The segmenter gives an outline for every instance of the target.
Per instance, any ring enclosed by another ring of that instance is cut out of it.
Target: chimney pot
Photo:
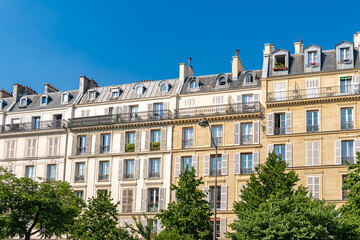
[[[191,68],[192,67],[191,64],[192,58],[190,56],[188,59],[188,67]]]
[[[236,50],[235,56],[239,57],[238,56],[239,54],[239,50]]]

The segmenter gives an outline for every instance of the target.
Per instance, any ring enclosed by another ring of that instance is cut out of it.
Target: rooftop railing
[[[323,87],[319,88],[303,89],[294,90],[277,92],[268,92],[267,102],[287,101],[294,100],[302,100],[306,99],[317,98],[334,97],[348,95],[356,95],[360,94],[359,84],[352,84],[354,85],[337,86]]]
[[[49,130],[66,128],[68,123],[64,120],[55,120],[53,121],[39,121],[21,123],[7,124],[8,125],[1,126],[1,133],[10,133],[21,132],[34,131]]]

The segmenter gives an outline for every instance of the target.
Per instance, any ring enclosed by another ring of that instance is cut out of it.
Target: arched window
[[[168,85],[166,84],[162,84],[161,87],[161,92],[167,92],[168,90]]]
[[[193,89],[197,88],[198,86],[197,82],[195,79],[191,81],[190,84],[190,88]]]
[[[226,85],[226,81],[225,77],[221,77],[218,81],[219,81],[218,85],[221,86],[222,86]]]
[[[142,94],[142,91],[143,87],[142,86],[138,86],[137,88],[136,86],[135,93],[138,94]]]
[[[69,101],[69,93],[67,92],[65,92],[61,94],[61,103],[68,103]]]
[[[253,83],[254,82],[254,78],[252,74],[248,74],[246,77],[246,83]]]

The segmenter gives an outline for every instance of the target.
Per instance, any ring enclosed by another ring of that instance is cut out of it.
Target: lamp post
[[[198,123],[201,127],[205,128],[208,127],[210,132],[211,137],[211,141],[215,148],[215,177],[214,196],[214,216],[213,235],[213,240],[216,240],[216,233],[217,233],[216,229],[216,225],[217,207],[217,175],[218,161],[217,146],[212,135],[212,132],[208,121],[205,117]]]

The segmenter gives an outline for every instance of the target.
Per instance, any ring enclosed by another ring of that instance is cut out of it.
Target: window
[[[354,128],[352,108],[342,108],[341,111],[341,130],[350,130]]]
[[[211,187],[210,188],[210,206],[211,210],[214,210],[215,202],[215,187],[213,186]],[[217,194],[216,195],[216,208],[219,210],[221,206],[221,186],[217,186],[216,189]]]
[[[243,95],[242,98],[242,102],[245,106],[246,105],[253,103],[253,95]]]
[[[79,163],[76,163],[75,170],[75,181],[84,181],[85,179],[85,163],[83,162]]]
[[[126,143],[125,148],[126,152],[134,152],[135,150],[135,136],[136,138],[135,132],[127,132],[126,135]]]
[[[160,90],[161,88],[161,92],[167,92],[168,90],[168,85],[166,84],[162,84]]]
[[[220,219],[216,219],[216,237],[219,238],[220,238]],[[214,219],[211,219],[210,225],[211,229],[214,229]]]
[[[86,136],[79,136],[78,139],[78,154],[85,154],[86,152],[86,143],[87,139]]]
[[[5,158],[14,158],[15,156],[15,140],[8,140],[7,142],[6,140],[6,145]]]
[[[252,132],[252,123],[241,124],[241,143],[242,145],[251,144],[253,143]]]
[[[319,130],[319,116],[318,118],[319,112],[317,111],[307,111],[307,132],[318,132]]]
[[[342,200],[348,200],[348,196],[347,195],[349,194],[349,190],[342,190]],[[347,175],[342,175],[342,187],[344,187],[344,183],[347,177]]]
[[[114,111],[114,108],[113,107],[109,107],[108,110],[108,115],[113,115]]]
[[[198,86],[198,84],[196,80],[191,80],[190,83],[190,89],[196,89]]]
[[[99,169],[99,180],[109,180],[109,161],[100,161],[99,164],[100,168]]]
[[[354,146],[354,141],[342,141],[341,144],[342,164],[345,164],[350,163],[350,164],[354,163],[354,149],[353,144]]]
[[[54,156],[58,154],[58,137],[49,137],[48,148],[48,155],[50,156]]]
[[[101,136],[101,151],[102,153],[106,153],[110,152],[110,136],[111,138],[110,134],[104,134],[102,135]]]
[[[153,150],[160,150],[161,133],[161,131],[159,130],[152,130],[151,133],[151,138],[150,149]]]
[[[41,117],[37,116],[36,117],[32,117],[32,130],[39,130],[41,126]]]
[[[340,48],[340,63],[351,63],[350,54],[350,49],[348,48]]]
[[[27,107],[28,101],[29,100],[25,97],[22,97],[20,100],[20,107],[22,108]]]
[[[44,95],[46,96],[41,96],[41,105],[46,105],[48,102],[48,96]]]
[[[183,131],[183,148],[192,148],[193,146],[193,128],[184,128]]]
[[[350,76],[348,77],[341,77],[340,80],[340,93],[346,94],[350,94],[352,91],[352,77]]]
[[[94,91],[89,91],[89,100],[95,100],[96,96],[96,92],[93,90]]]
[[[130,106],[130,119],[137,119],[138,117],[138,106],[136,105],[134,106]]]
[[[250,153],[244,153],[242,154],[241,155],[241,174],[251,174],[252,172],[253,162],[252,158],[252,154]]]
[[[216,166],[216,155],[212,155],[211,157],[210,168],[210,174],[211,176],[215,176],[217,172],[217,175],[221,175],[222,163],[222,157],[221,155],[217,155],[217,169]]]
[[[69,101],[69,93],[65,92],[61,94],[61,103],[68,103]]]
[[[187,166],[190,170],[192,167],[192,157],[183,157],[182,160],[182,173],[186,168]]]
[[[148,196],[149,196],[148,207],[148,212],[156,212],[158,211],[159,203],[159,189],[157,188],[155,189],[149,189]]]
[[[156,158],[157,159],[150,159],[150,169],[149,178],[159,178],[160,176],[160,159]]]
[[[274,145],[274,152],[278,155],[280,160],[285,161],[285,144],[276,144],[278,145]]]
[[[275,68],[285,68],[286,66],[285,62],[286,56],[287,55],[279,55],[275,56],[275,62],[274,64]]]
[[[286,82],[277,82],[279,83],[274,83],[274,101],[282,101],[287,99],[286,84]]]
[[[58,128],[62,127],[62,121],[63,123],[62,118],[62,114],[54,114],[53,117],[53,123],[52,127],[54,128]]]
[[[285,134],[286,132],[285,117],[285,113],[276,113],[278,114],[274,114],[275,121],[274,124],[274,134],[276,135]]]
[[[122,212],[132,212],[133,210],[133,189],[129,188],[124,188],[122,191]]]
[[[252,83],[254,83],[254,76],[251,74],[247,74],[249,75],[246,75],[245,81],[247,84]]]
[[[141,86],[139,86],[135,88],[135,93],[139,95],[143,93],[143,87]]]
[[[35,166],[26,166],[25,169],[25,177],[27,177],[33,180],[35,179]]]
[[[29,157],[35,157],[37,145],[37,139],[27,139],[27,143],[26,156]]]
[[[75,196],[81,199],[83,199],[83,191],[73,191],[75,192]]]
[[[221,86],[223,86],[227,84],[226,79],[225,77],[221,77],[218,81],[218,85]]]
[[[317,51],[311,51],[309,52],[308,53],[308,67],[317,66],[318,64],[318,60],[317,56],[318,58],[317,53],[318,55]]]
[[[213,126],[212,129],[212,135],[214,142],[212,142],[212,147],[214,144],[214,143],[218,146],[222,146],[222,126]]]
[[[111,97],[113,98],[115,98],[119,97],[120,93],[120,90],[117,88],[112,88],[111,91]]]
[[[56,181],[56,166],[57,168],[56,164],[50,164],[48,165],[47,166],[47,181]]]
[[[124,178],[127,179],[133,179],[134,177],[134,160],[125,160],[125,174]]]
[[[163,104],[161,103],[157,103],[155,104],[154,105],[154,115],[155,119],[163,119]]]
[[[307,79],[306,82],[306,97],[309,98],[315,98],[319,97],[319,90],[320,92],[319,83],[319,79]]]
[[[4,110],[2,109],[5,107],[6,103],[5,101],[0,99],[0,110]]]
[[[309,192],[309,194],[311,194],[313,198],[318,199],[320,199],[320,176],[308,176],[307,179],[307,185]]]

